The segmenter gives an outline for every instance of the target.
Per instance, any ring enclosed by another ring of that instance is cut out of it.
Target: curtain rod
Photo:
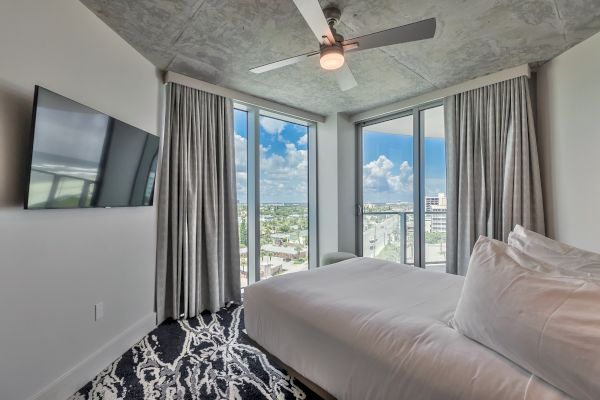
[[[234,90],[226,88],[203,81],[170,71],[166,71],[164,78],[164,83],[170,82],[179,84],[232,99],[232,100],[256,106],[263,109],[288,116],[314,122],[325,122],[326,116],[313,113],[275,102]]]
[[[528,64],[524,64],[519,66],[494,73],[442,89],[438,89],[428,93],[415,97],[386,105],[352,115],[350,117],[350,122],[355,123],[365,121],[395,113],[423,104],[442,99],[448,96],[479,88],[522,76],[530,77],[531,71]]]

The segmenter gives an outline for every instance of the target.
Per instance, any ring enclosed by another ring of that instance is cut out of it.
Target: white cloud
[[[363,166],[363,184],[366,191],[381,193],[398,193],[403,192],[408,193],[413,190],[413,179],[412,168],[407,161],[402,162],[399,168],[399,173],[395,175],[392,171],[394,167],[394,163],[382,154],[376,159]]]
[[[237,197],[239,201],[243,202],[247,202],[247,139],[241,136],[236,133],[234,137],[235,141],[235,156],[236,178],[236,183]]]
[[[440,193],[446,193],[446,178],[435,178],[425,177],[425,196],[436,196]]]
[[[236,172],[236,185],[237,197],[240,202],[245,203],[247,202],[247,173],[245,172]]]
[[[307,145],[308,143],[308,138],[307,134],[305,134],[297,141],[298,145]]]
[[[269,154],[265,149],[261,149],[261,156],[260,165],[261,171],[260,182],[261,200],[268,203],[273,202],[306,202],[308,190],[307,184],[308,176],[308,155],[307,150],[299,150],[293,143],[287,143],[284,155],[276,154]]]
[[[243,137],[236,133],[234,137],[235,145],[235,152],[236,170],[240,170],[247,171],[247,139]]]
[[[286,122],[277,119],[265,117],[260,117],[260,124],[264,131],[270,134],[275,135],[279,135],[283,130],[287,124]]]
[[[286,143],[284,154],[269,154],[270,147],[260,146],[260,183],[261,201],[269,203],[282,202],[306,202],[308,190],[308,155],[307,150],[301,150],[291,143]],[[236,134],[235,138],[237,195],[239,201],[247,202],[247,143],[246,139]]]

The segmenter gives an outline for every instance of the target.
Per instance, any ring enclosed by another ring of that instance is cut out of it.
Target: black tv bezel
[[[25,183],[24,198],[23,202],[24,206],[24,210],[83,210],[123,208],[153,207],[156,187],[156,183],[158,176],[158,160],[149,204],[145,205],[107,206],[75,207],[37,207],[31,208],[29,205],[29,190],[31,178],[31,174],[37,114],[39,89],[45,90],[53,94],[64,98],[81,106],[92,110],[107,117],[124,124],[132,127],[147,135],[156,137],[159,141],[159,149],[157,153],[157,158],[160,153],[160,136],[152,134],[142,129],[111,116],[94,108],[39,85],[35,85],[34,90],[34,97],[31,123],[30,128],[28,154],[26,158],[27,163],[25,167]]]

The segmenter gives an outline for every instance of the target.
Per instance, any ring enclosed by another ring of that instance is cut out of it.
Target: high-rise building
[[[438,196],[425,196],[425,212],[430,214],[430,218],[425,219],[430,221],[430,225],[426,231],[431,232],[446,232],[446,222],[447,200],[445,193],[438,193]]]
[[[438,193],[438,196],[425,196],[425,212],[438,211],[445,211],[447,208],[447,199],[445,193]]]

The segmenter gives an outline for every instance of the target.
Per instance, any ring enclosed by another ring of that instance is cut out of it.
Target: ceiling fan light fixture
[[[330,70],[337,70],[343,66],[345,61],[344,52],[342,47],[338,45],[330,45],[332,46],[322,47],[320,55],[320,64],[323,69]]]

